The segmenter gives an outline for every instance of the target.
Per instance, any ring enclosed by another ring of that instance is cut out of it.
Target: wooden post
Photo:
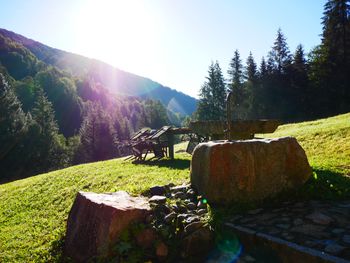
[[[232,115],[233,101],[233,93],[232,91],[228,93],[226,102],[227,126],[227,131],[226,129],[227,134],[226,136],[227,140],[231,140],[232,138],[232,118],[231,113]]]
[[[169,156],[173,161],[174,157],[174,134],[171,132],[169,132],[167,136],[168,137],[169,151]]]

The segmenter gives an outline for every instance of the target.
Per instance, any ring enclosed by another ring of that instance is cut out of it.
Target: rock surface
[[[191,185],[211,203],[222,204],[228,204],[234,202],[257,201],[276,194],[283,190],[298,187],[305,183],[312,173],[312,171],[304,151],[295,138],[288,137],[273,139],[258,139],[239,141],[218,141],[203,143],[199,144],[194,150],[191,165]]]
[[[262,234],[271,236],[285,240],[301,246],[314,249],[323,253],[334,255],[350,262],[350,210],[349,208],[350,200],[345,201],[309,201],[298,203],[280,204],[274,207],[268,207],[261,209],[248,211],[234,216],[228,221],[234,225],[245,228],[257,235]],[[299,211],[293,211],[297,207]]]
[[[79,192],[76,197],[68,218],[65,245],[65,254],[76,262],[86,262],[94,256],[103,255],[109,252],[110,247],[116,243],[120,234],[124,230],[133,222],[142,222],[149,215],[151,210],[147,199],[142,197],[132,197],[127,193],[123,191],[110,194],[99,194],[87,192]]]

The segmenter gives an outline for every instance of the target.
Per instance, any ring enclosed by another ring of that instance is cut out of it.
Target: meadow
[[[169,183],[180,184],[189,182],[189,169],[191,156],[181,151],[175,155],[175,160],[167,160],[138,164],[134,164],[121,158],[75,166],[0,185],[0,262],[58,262],[61,258],[67,217],[72,204],[78,191],[110,192],[124,190],[136,195],[144,192],[152,186],[157,185],[164,185]],[[295,136],[306,151],[310,163],[314,171],[314,175],[303,188],[284,198],[295,199],[345,199],[350,198],[350,181],[348,177],[350,173],[350,113],[334,117],[315,121],[283,125],[273,134],[263,135],[268,137]],[[175,152],[185,148],[185,142],[176,146]]]

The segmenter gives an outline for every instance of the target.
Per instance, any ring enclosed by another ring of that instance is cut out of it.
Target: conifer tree
[[[68,162],[65,150],[65,139],[63,135],[59,135],[58,130],[58,125],[55,119],[55,114],[51,102],[47,98],[43,90],[39,88],[36,95],[36,100],[32,112],[33,122],[31,128],[32,137],[36,142],[33,148],[33,162],[35,162],[37,171],[47,171],[47,170],[61,167],[67,164]]]
[[[243,67],[239,52],[238,50],[235,50],[234,55],[229,65],[228,74],[229,75],[228,86],[229,91],[232,91],[233,93],[234,108],[235,112],[233,116],[238,119],[242,119],[247,118],[249,109],[249,96],[246,91],[243,84],[244,78]]]
[[[322,39],[322,43],[331,59],[334,62],[340,63],[343,66],[349,62],[350,48],[350,0],[328,0],[324,7],[324,15],[322,19],[323,30]]]
[[[244,76],[243,75],[243,67],[239,52],[238,50],[235,50],[234,55],[230,62],[228,71],[229,81],[229,90],[235,93],[238,98],[241,92],[242,94],[242,85]]]
[[[78,150],[78,154],[77,158],[79,162],[89,162],[108,159],[113,157],[115,154],[115,150],[116,134],[113,126],[113,122],[109,115],[103,110],[100,104],[97,103],[89,106],[88,112],[84,120],[80,130],[80,139],[81,143]]]
[[[272,49],[269,54],[269,59],[271,58],[270,64],[272,61],[273,65],[273,69],[277,71],[277,73],[282,74],[280,73],[285,73],[287,68],[290,64],[291,62],[291,57],[289,49],[287,44],[286,39],[281,29],[278,29],[276,39],[272,48]]]
[[[258,74],[257,70],[257,66],[254,60],[254,58],[251,52],[250,52],[248,57],[246,61],[246,65],[244,73],[245,81],[246,79],[245,86],[245,91],[246,95],[245,99],[246,107],[248,112],[246,117],[253,118],[257,115],[258,108],[257,87]]]
[[[0,161],[14,148],[18,145],[19,141],[23,138],[27,131],[28,126],[28,122],[27,117],[22,110],[21,105],[14,92],[10,87],[4,77],[0,72]]]
[[[225,117],[225,107],[226,89],[221,69],[218,62],[212,62],[209,68],[205,83],[201,87],[199,96],[200,98],[197,109],[196,114],[195,112],[196,119],[203,120],[223,120]]]
[[[252,52],[250,52],[246,62],[245,74],[245,78],[247,81],[256,82],[257,80],[257,66],[254,60],[254,58],[252,54]]]

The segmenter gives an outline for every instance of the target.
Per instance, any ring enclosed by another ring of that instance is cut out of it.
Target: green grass
[[[284,125],[278,128],[276,132],[264,137],[272,137],[293,136],[297,138],[299,142],[305,150],[310,163],[314,169],[324,170],[328,170],[345,174],[350,174],[350,113],[315,121]]]
[[[1,185],[0,186],[0,262],[57,262],[61,254],[61,246],[65,230],[67,217],[77,191],[110,192],[120,190],[125,190],[133,194],[138,194],[144,192],[151,186],[171,183],[180,184],[189,181],[189,168],[190,156],[184,153],[177,153],[175,161],[165,160],[156,163],[135,165],[128,161],[118,159],[76,166]],[[290,198],[332,198],[337,195],[344,198],[349,198],[350,181],[343,176],[350,173],[350,113],[332,118],[309,122],[281,126],[275,133],[266,137],[289,136],[296,136],[308,155],[310,163],[317,175],[295,194],[287,196]],[[176,146],[175,151],[181,149],[185,144]]]
[[[170,183],[181,184],[189,181],[189,169],[190,157],[185,154],[177,154],[175,161],[168,160],[160,161],[153,165],[145,164],[139,164],[135,165],[128,161],[118,159],[75,166],[2,185],[0,187],[0,262],[56,262],[60,255],[60,245],[65,230],[67,217],[77,191],[113,192],[119,190],[125,190],[133,194],[138,194],[155,185],[164,185]]]

